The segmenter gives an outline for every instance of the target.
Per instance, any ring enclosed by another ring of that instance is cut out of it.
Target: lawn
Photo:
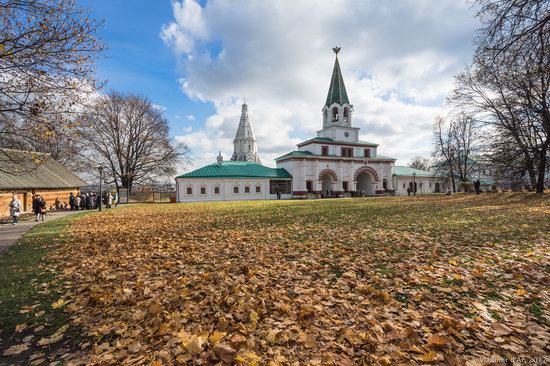
[[[300,201],[280,201],[145,205],[127,207],[75,219],[64,237],[45,259],[52,277],[47,287],[55,287],[60,292],[55,306],[70,318],[70,329],[80,329],[79,343],[64,355],[69,364],[321,365],[464,364],[474,365],[505,361],[550,364],[550,297],[550,198],[527,194],[488,194],[466,195]]]

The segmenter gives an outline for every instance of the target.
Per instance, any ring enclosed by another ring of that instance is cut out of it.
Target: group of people
[[[71,211],[88,210],[92,210],[98,208],[101,201],[102,207],[111,208],[114,200],[115,208],[118,204],[118,192],[113,196],[111,192],[103,192],[102,196],[94,192],[82,194],[78,194],[75,196],[71,191],[69,198],[69,206]]]
[[[35,217],[35,222],[40,220],[44,221],[46,216],[47,211],[47,207],[45,199],[39,195],[33,195],[32,200],[32,211]],[[14,225],[18,224],[18,221],[22,211],[22,203],[18,198],[16,194],[13,194],[8,206],[10,211],[10,215],[12,218],[12,224]]]

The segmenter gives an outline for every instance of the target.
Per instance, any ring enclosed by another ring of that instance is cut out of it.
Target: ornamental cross
[[[332,49],[337,56],[339,52],[340,52],[341,48],[342,47],[335,47],[333,48]]]

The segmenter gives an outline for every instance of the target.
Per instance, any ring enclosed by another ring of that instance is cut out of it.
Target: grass
[[[69,225],[88,213],[83,213],[58,219],[36,226],[24,235],[18,244],[10,248],[0,256],[0,317],[0,350],[4,350],[15,344],[21,343],[23,338],[30,336],[36,341],[44,337],[49,337],[58,329],[69,322],[70,315],[61,309],[55,309],[50,305],[60,298],[61,287],[56,278],[57,273],[50,268],[51,263],[46,260],[47,254],[56,250],[65,243],[68,237]],[[9,357],[0,358],[3,362],[28,364],[25,358],[31,353],[43,350],[32,346],[26,353]],[[70,327],[66,333],[66,339],[71,341],[73,345],[79,342],[81,331],[78,327]],[[21,332],[15,332],[16,325],[26,324],[27,328]],[[53,352],[64,344],[62,342],[49,348],[49,352]]]
[[[78,356],[81,363],[102,364],[140,360],[149,362],[214,364],[220,360],[219,341],[226,347],[224,356],[240,365],[267,364],[277,358],[302,364],[408,364],[437,356],[433,361],[462,364],[485,352],[515,356],[536,356],[541,342],[527,330],[534,327],[550,332],[550,295],[543,271],[550,268],[550,198],[532,194],[485,194],[481,196],[460,194],[451,196],[398,197],[305,201],[273,201],[140,205],[77,219],[50,236],[45,232],[34,238],[52,246],[36,250],[50,251],[47,264],[27,279],[43,276],[34,283],[45,283],[51,297],[38,303],[50,305],[61,296],[71,303],[66,307],[97,346]],[[499,322],[514,330],[504,335]],[[495,339],[498,333],[499,342],[484,343],[483,339]],[[55,236],[68,229],[71,236]]]

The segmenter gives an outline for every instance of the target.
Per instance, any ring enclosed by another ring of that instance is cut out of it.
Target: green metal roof
[[[253,162],[243,161],[223,161],[220,166],[216,163],[211,164],[190,172],[181,175],[176,178],[259,178],[292,178],[290,174],[283,168],[271,168]]]
[[[338,57],[336,57],[334,66],[330,85],[325,105],[329,106],[334,103],[337,103],[341,105],[346,104],[344,103],[350,104],[345,87],[342,75],[339,64]]]
[[[364,145],[368,145],[373,147],[377,147],[379,145],[374,143],[365,141],[350,142],[346,141],[340,141],[325,137],[315,137],[298,144],[298,146],[304,145],[309,143],[318,142],[327,142],[338,143],[344,145],[360,146]]]
[[[413,172],[414,174],[415,172],[417,177],[433,177],[434,175],[432,172],[416,169],[406,166],[394,166],[393,175],[400,176],[413,176]]]

